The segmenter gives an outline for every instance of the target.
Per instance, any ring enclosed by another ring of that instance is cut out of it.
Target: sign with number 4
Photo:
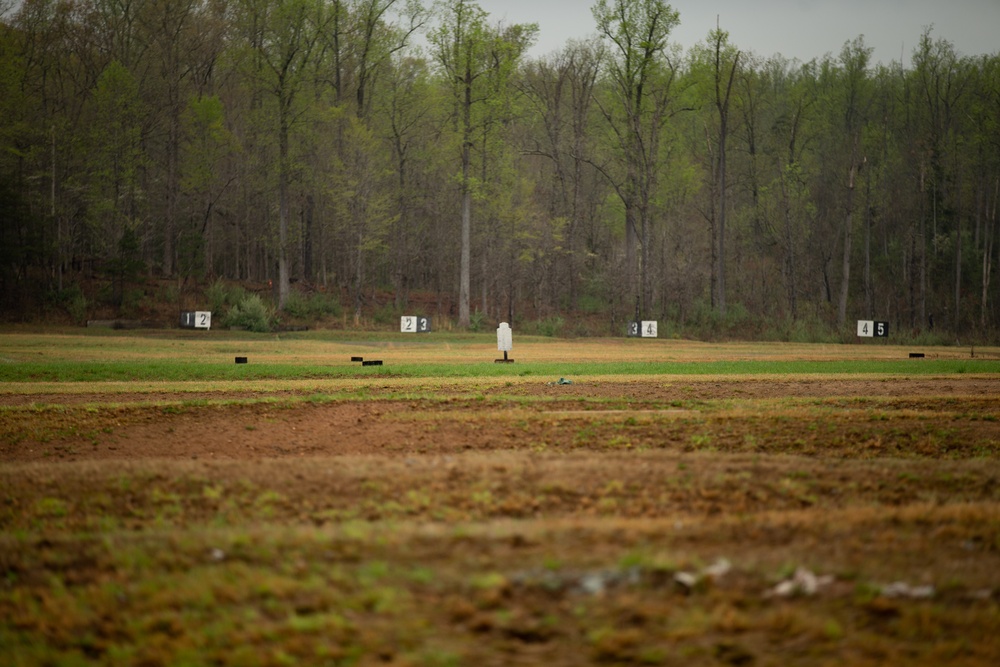
[[[859,320],[857,324],[857,335],[860,337],[888,337],[889,323],[882,321],[877,321]]]
[[[633,337],[641,337],[654,338],[658,337],[658,321],[643,321],[639,322],[633,321],[629,323],[628,336]]]

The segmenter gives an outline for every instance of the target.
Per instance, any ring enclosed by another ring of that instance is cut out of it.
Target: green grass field
[[[714,344],[669,340],[514,338],[513,365],[498,364],[494,335],[307,332],[275,336],[213,331],[26,331],[0,331],[0,663],[14,665],[538,665],[995,665],[1000,658],[1000,350],[859,345]],[[384,360],[382,367],[361,367],[351,356]]]
[[[934,375],[992,373],[1000,368],[998,349],[930,348],[923,359],[909,359],[909,349],[886,345],[702,344],[683,341],[628,339],[585,339],[568,341],[534,337],[518,339],[511,354],[515,364],[492,363],[503,354],[496,351],[494,336],[433,334],[418,338],[401,334],[368,335],[306,334],[260,335],[206,332],[199,336],[152,334],[111,335],[105,333],[84,335],[5,334],[0,342],[0,383],[65,382],[161,382],[267,380],[385,377],[424,378],[501,378],[526,376],[705,375],[796,375],[819,374]],[[365,367],[349,360],[355,356],[382,360],[384,365]],[[235,364],[236,356],[248,357],[248,364]]]

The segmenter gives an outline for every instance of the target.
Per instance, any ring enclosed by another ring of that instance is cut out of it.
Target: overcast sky
[[[777,54],[806,61],[828,54],[838,55],[844,43],[864,34],[867,46],[874,48],[873,59],[885,63],[901,60],[909,67],[911,54],[926,26],[933,26],[932,37],[945,39],[953,44],[960,55],[994,54],[1000,51],[1000,0],[673,0],[669,4],[680,13],[680,24],[670,38],[686,50],[706,38],[718,18],[720,27],[729,33],[731,44],[765,57]],[[569,38],[583,39],[594,35],[594,23],[591,11],[593,0],[478,0],[479,6],[490,14],[490,23],[539,23],[539,38],[530,55],[542,56],[562,48]]]

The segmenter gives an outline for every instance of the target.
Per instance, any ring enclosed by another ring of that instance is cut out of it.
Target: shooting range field
[[[568,340],[519,336],[514,326],[511,364],[498,364],[495,334],[312,332],[266,335],[221,331],[0,331],[0,663],[15,665],[585,665],[1000,665],[1000,348],[894,346],[871,340],[847,345],[712,343],[637,338]],[[366,367],[352,357],[384,362]]]

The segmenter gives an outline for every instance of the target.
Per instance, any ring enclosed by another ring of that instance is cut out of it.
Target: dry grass
[[[572,385],[552,386],[548,377],[287,379],[269,382],[3,383],[0,430],[0,645],[8,664],[263,665],[571,665],[998,664],[1000,656],[1000,377],[994,374],[907,377],[852,374],[848,376],[579,376]],[[629,341],[590,343],[535,341],[517,353],[552,360],[635,353],[688,360],[802,357],[832,359],[902,352],[885,346],[761,346]],[[253,356],[333,362],[358,343],[266,341]],[[446,351],[439,343],[378,348],[381,356],[417,354],[494,354],[476,341]],[[0,348],[2,357],[65,354],[17,339]],[[186,353],[235,343],[210,339],[180,342]],[[167,355],[177,340],[153,340],[151,355]],[[823,583],[794,589],[796,573]],[[58,341],[66,350],[83,344],[70,337]]]

